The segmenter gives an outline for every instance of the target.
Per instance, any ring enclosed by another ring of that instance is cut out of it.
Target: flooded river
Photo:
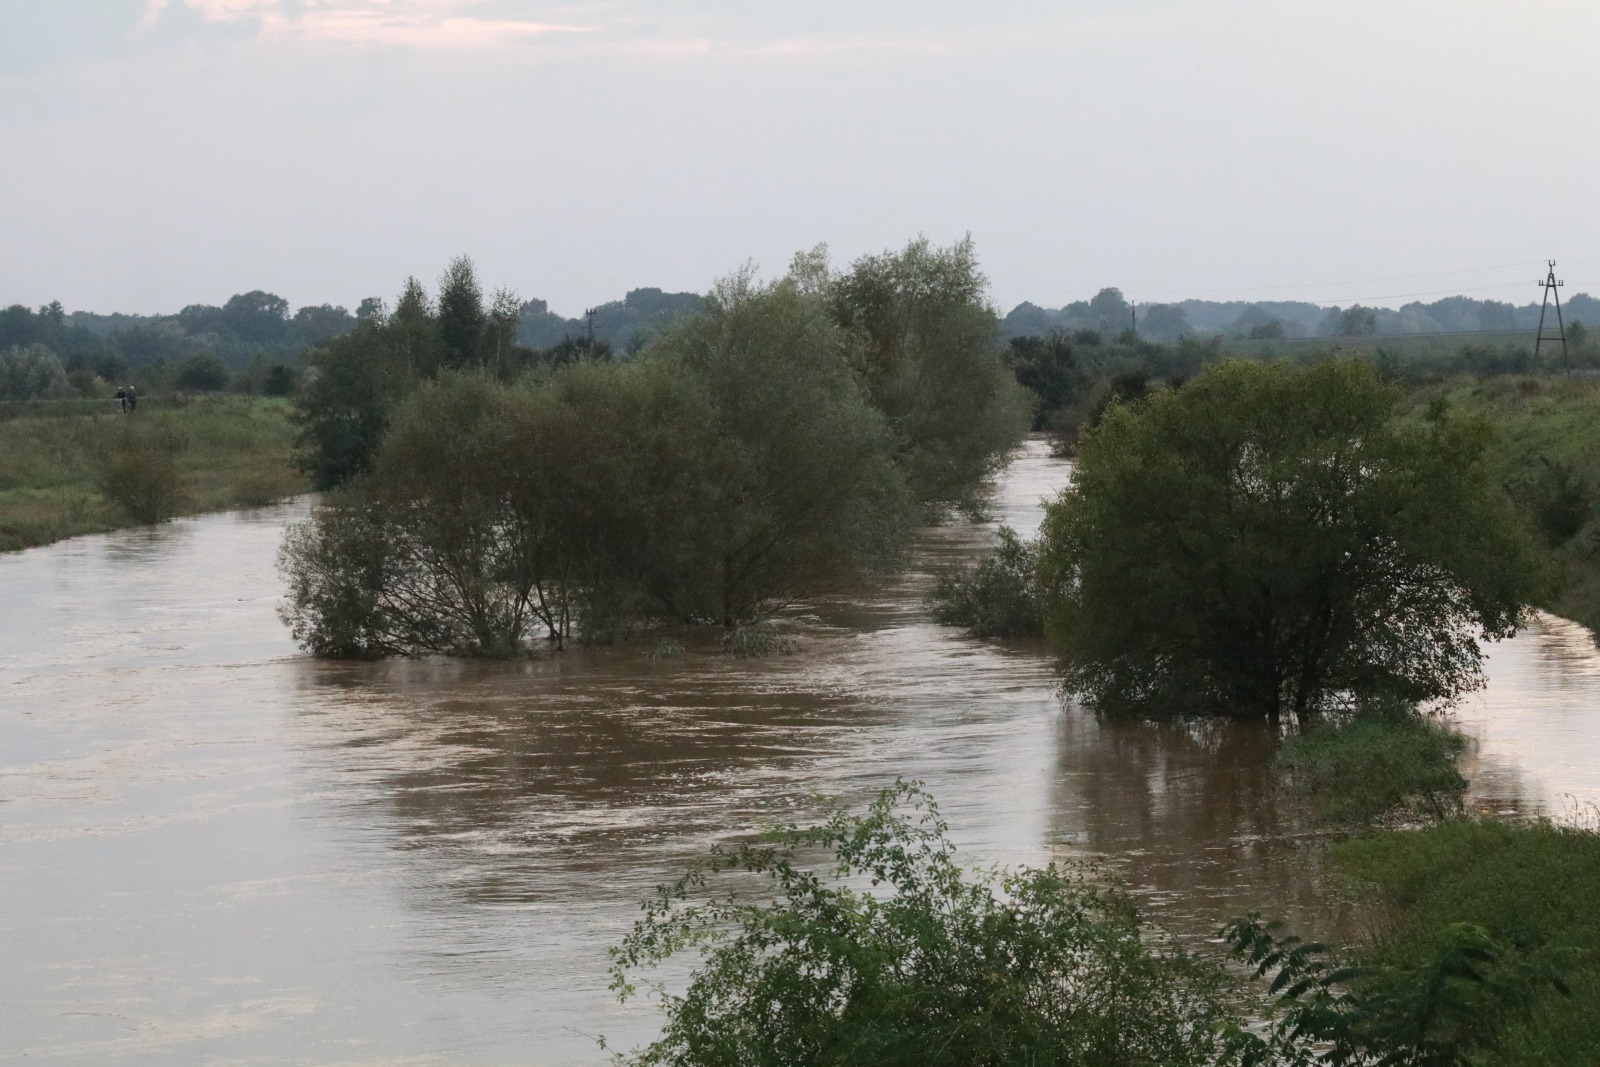
[[[939,799],[967,861],[987,865],[1087,856],[1114,868],[1170,928],[1200,934],[1237,912],[1257,908],[1313,929],[1338,929],[1342,910],[1317,890],[1312,851],[1268,788],[1265,739],[1255,731],[1100,724],[1057,701],[1041,650],[972,642],[931,623],[922,604],[933,568],[978,552],[993,527],[960,524],[929,531],[912,572],[871,599],[823,604],[785,623],[800,640],[796,654],[759,661],[726,660],[708,636],[680,659],[651,661],[648,641],[512,664],[443,663],[323,664],[298,655],[274,612],[280,593],[273,562],[283,526],[304,513],[294,506],[175,522],[0,557],[0,1062],[159,1064],[572,1064],[600,1062],[596,1034],[623,1048],[649,1037],[658,1021],[649,1004],[618,1006],[606,989],[605,950],[627,931],[644,896],[714,841],[812,810],[816,794],[862,799],[901,776],[923,779]],[[1600,657],[1580,627],[1543,618],[1526,634],[1493,650],[1490,687],[1461,708],[1460,719],[1482,743],[1473,759],[1474,803],[1495,811],[1566,810],[1600,798]],[[999,518],[1029,535],[1067,470],[1035,444],[1012,465],[1001,485]]]

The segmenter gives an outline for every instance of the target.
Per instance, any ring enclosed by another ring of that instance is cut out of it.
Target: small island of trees
[[[603,640],[651,622],[743,627],[796,600],[844,589],[900,566],[918,520],[942,509],[969,508],[1028,427],[1030,404],[1006,362],[970,241],[942,250],[920,240],[835,274],[822,249],[798,256],[786,277],[762,284],[745,271],[721,282],[708,297],[704,313],[674,322],[625,362],[583,347],[562,361],[515,345],[511,307],[485,306],[468,262],[452,264],[436,301],[411,282],[389,315],[373,317],[315,354],[301,414],[308,467],[320,486],[338,490],[286,543],[281,560],[290,585],[287,617],[301,645],[321,656],[356,657],[433,653],[505,657],[541,638]]]

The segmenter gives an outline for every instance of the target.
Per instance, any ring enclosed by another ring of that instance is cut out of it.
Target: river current
[[[156,1064],[575,1064],[603,1062],[596,1035],[621,1048],[648,1039],[660,1021],[649,1002],[619,1005],[607,988],[606,949],[627,932],[646,896],[712,843],[815,812],[822,795],[859,803],[900,776],[922,780],[938,799],[966,862],[983,865],[1086,859],[1121,879],[1168,929],[1198,937],[1238,912],[1261,909],[1315,933],[1344,931],[1351,907],[1319,875],[1308,837],[1270,788],[1267,740],[1256,730],[1099,723],[1058,699],[1042,648],[971,641],[931,622],[923,602],[938,567],[974,556],[992,537],[994,524],[951,524],[925,533],[911,571],[868,598],[822,603],[782,620],[795,652],[757,661],[722,657],[712,635],[692,638],[683,658],[651,659],[652,639],[510,663],[323,664],[299,654],[274,612],[282,591],[274,560],[284,526],[304,516],[304,503],[92,536],[0,559],[0,1062]],[[1581,626],[1540,616],[1524,634],[1490,649],[1489,684],[1456,712],[1478,744],[1468,764],[1477,808],[1591,819],[1600,796],[1600,655]],[[1000,482],[996,518],[1030,536],[1068,469],[1035,441],[1015,459]]]

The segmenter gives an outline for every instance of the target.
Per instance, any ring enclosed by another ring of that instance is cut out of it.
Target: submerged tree
[[[679,486],[672,473],[693,469],[684,459],[704,413],[690,392],[637,371],[577,366],[553,378],[504,384],[481,372],[450,374],[422,386],[400,405],[370,474],[321,507],[287,537],[280,561],[290,586],[285,615],[301,645],[316,654],[340,658],[435,653],[475,656],[513,655],[542,634],[564,642],[581,616],[591,636],[638,612],[644,551],[652,548],[650,516]]]
[[[412,346],[411,322],[402,315],[408,308],[404,298],[399,309],[387,319],[375,317],[362,320],[354,330],[313,351],[308,358],[309,372],[297,398],[296,419],[299,425],[300,463],[318,490],[334,489],[368,470],[397,403],[416,382],[423,372]]]
[[[1306,723],[1354,695],[1385,694],[1409,701],[1451,697],[1480,683],[1478,639],[1513,634],[1537,577],[1529,536],[1493,475],[1488,426],[1444,413],[1422,425],[1394,420],[1395,392],[1364,362],[1328,362],[1298,371],[1281,365],[1231,362],[1211,367],[1179,390],[1160,392],[1139,406],[1114,406],[1081,444],[1072,486],[1047,508],[1041,563],[1051,635],[1062,653],[1068,686],[1101,711],[1159,716],[1203,712]]]
[[[1021,540],[1010,527],[1000,526],[996,548],[972,566],[950,570],[940,575],[932,600],[936,620],[942,624],[960,626],[972,637],[1033,638],[1043,636],[1043,613],[1037,578],[1038,543]]]
[[[797,257],[792,271],[799,282],[827,295],[836,319],[863,339],[857,371],[870,402],[887,417],[899,440],[900,457],[914,494],[921,503],[968,504],[1026,431],[1030,416],[1029,396],[1016,382],[998,341],[998,319],[985,298],[986,284],[970,237],[941,250],[920,237],[898,252],[860,258],[843,275],[830,275],[823,249]]]
[[[525,647],[541,624],[550,637],[603,638],[650,619],[741,626],[799,598],[840,590],[901,563],[915,516],[888,428],[855,387],[847,354],[852,340],[830,320],[820,302],[786,282],[766,288],[737,277],[714,292],[708,315],[675,326],[641,358],[627,364],[580,362],[505,384],[484,371],[448,374],[417,389],[398,407],[367,476],[290,537],[282,557],[290,588],[288,618],[303,646],[324,655],[507,654]]]
[[[1058,416],[1083,400],[1092,383],[1092,376],[1080,361],[1077,341],[1062,330],[1052,330],[1042,336],[1021,336],[1010,339],[1008,355],[1016,379],[1034,398],[1033,430],[1049,430]]]
[[[678,558],[658,570],[654,589],[664,609],[674,616],[733,625],[753,620],[788,602],[845,587],[872,574],[888,571],[902,562],[914,519],[904,477],[894,460],[895,439],[882,416],[867,403],[851,374],[853,339],[830,320],[822,304],[789,280],[765,287],[740,274],[719,285],[708,298],[706,315],[680,321],[644,351],[643,362],[664,364],[693,384],[706,405],[707,417],[700,431],[704,446],[686,480],[702,488],[691,514],[661,515],[662,530],[683,530]]]

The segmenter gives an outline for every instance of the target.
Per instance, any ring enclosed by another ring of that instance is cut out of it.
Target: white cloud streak
[[[441,49],[484,49],[547,36],[591,32],[595,27],[569,23],[486,16],[472,11],[483,6],[481,0],[301,0],[296,4],[285,0],[148,0],[147,21],[157,18],[175,1],[212,24],[256,24],[263,39],[293,38],[326,43]]]
[[[541,39],[564,38],[601,52],[659,58],[721,56],[796,59],[863,52],[942,54],[973,44],[971,33],[887,32],[867,28],[848,15],[832,32],[783,32],[759,11],[721,17],[692,8],[669,9],[617,0],[585,0],[572,4],[542,4],[541,18],[506,15],[507,4],[488,0],[146,0],[145,27],[151,26],[172,10],[183,8],[211,25],[256,27],[260,39],[441,50],[483,50]]]

